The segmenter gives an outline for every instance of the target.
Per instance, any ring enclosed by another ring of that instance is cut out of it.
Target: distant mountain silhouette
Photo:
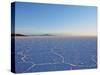
[[[43,34],[37,35],[39,34],[35,35],[30,35],[18,34],[11,34],[11,36],[54,36],[56,35],[47,34]]]
[[[39,34],[35,35],[30,35],[33,36],[53,36],[55,35],[47,34],[42,34],[38,35]]]
[[[11,34],[11,36],[26,36],[28,35],[20,34]]]

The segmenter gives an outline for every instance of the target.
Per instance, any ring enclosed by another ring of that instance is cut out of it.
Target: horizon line
[[[20,37],[20,35],[25,36],[75,36],[78,37],[76,36],[83,37],[97,37],[97,35],[88,35],[82,34],[84,35],[78,34],[26,34],[18,33],[11,33],[11,35],[14,35],[15,34],[16,37],[16,34],[18,34]]]

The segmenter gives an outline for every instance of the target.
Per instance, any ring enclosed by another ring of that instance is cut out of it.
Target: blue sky
[[[67,5],[47,4],[31,3],[26,3],[20,2],[22,3],[17,2],[15,8],[16,8],[15,13],[15,31],[16,33],[27,34],[53,34],[66,35],[70,34],[68,35],[96,35],[97,33],[97,8],[92,6],[93,7],[87,6],[81,6]]]

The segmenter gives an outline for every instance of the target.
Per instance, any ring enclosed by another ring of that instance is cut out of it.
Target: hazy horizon
[[[72,35],[77,36],[97,36],[97,8],[93,6],[83,6],[67,5],[50,4],[34,3],[28,3],[16,2],[15,11],[15,33],[23,34],[28,35],[32,35],[36,34],[36,35],[38,34],[40,35],[43,34],[58,35],[67,36],[69,35],[74,36]]]

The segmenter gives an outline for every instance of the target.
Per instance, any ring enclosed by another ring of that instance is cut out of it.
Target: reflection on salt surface
[[[16,72],[32,72],[45,71],[62,70],[79,69],[83,69],[96,68],[97,66],[97,41],[96,37],[90,38],[92,37],[86,37],[82,38],[76,37],[71,38],[69,37],[65,38],[61,37],[48,37],[42,36],[40,37],[29,37],[21,38],[23,37],[17,38],[14,40],[16,41],[15,44],[16,62]]]

